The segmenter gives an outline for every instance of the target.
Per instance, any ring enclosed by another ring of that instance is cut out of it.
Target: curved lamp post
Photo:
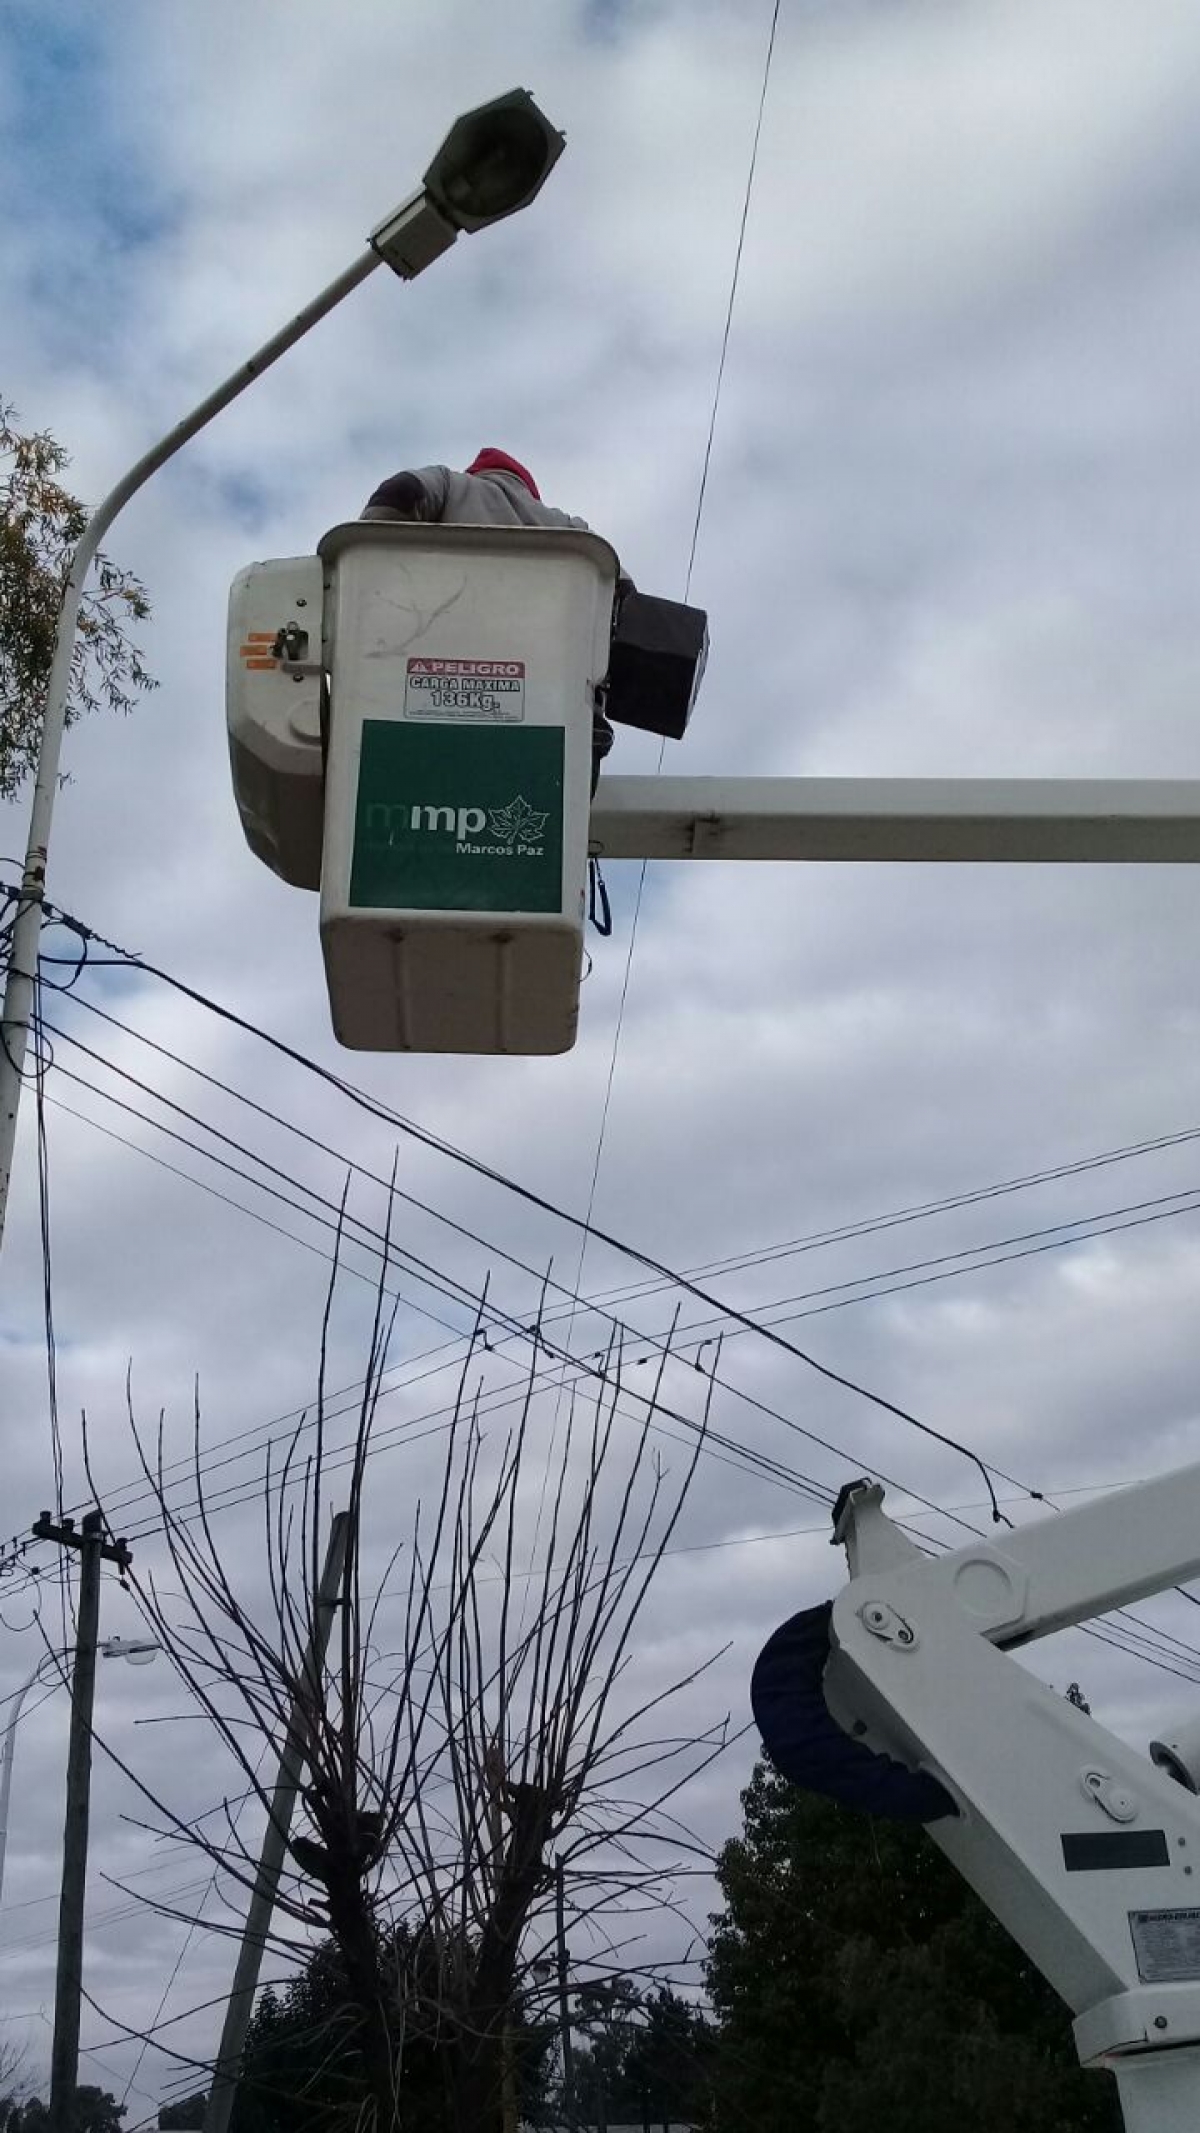
[[[380,265],[387,264],[405,281],[414,278],[466,233],[476,232],[532,203],[566,143],[525,90],[514,90],[457,118],[415,193],[373,230],[363,252],[129,470],[92,514],[75,550],[65,584],[46,699],[27,846],[0,1025],[0,1236],[2,1240],[36,971],[52,814],[57,788],[82,588],[101,541],[122,508],[150,477]]]

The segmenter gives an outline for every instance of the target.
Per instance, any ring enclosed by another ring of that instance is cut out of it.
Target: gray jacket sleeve
[[[384,482],[374,491],[361,515],[362,520],[370,522],[439,522],[444,516],[449,485],[449,469],[436,465],[416,470],[401,471]]]

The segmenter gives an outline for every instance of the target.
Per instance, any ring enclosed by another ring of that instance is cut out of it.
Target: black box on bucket
[[[622,599],[612,641],[606,712],[613,721],[678,740],[684,735],[709,652],[706,612],[680,603],[631,590]]]

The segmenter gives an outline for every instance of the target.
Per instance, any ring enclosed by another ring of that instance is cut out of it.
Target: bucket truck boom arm
[[[1069,2005],[1081,2062],[1112,2067],[1131,2133],[1195,2133],[1200,2124],[1200,1798],[1013,1660],[1013,1648],[1167,1588],[1200,1572],[1200,1464],[941,1556],[927,1556],[883,1513],[883,1489],[864,1480],[843,1491],[835,1512],[835,1538],[846,1547],[851,1578],[831,1606],[795,1617],[771,1638],[756,1667],[752,1697],[765,1744],[784,1774],[837,1797],[928,1823],[929,1833]]]

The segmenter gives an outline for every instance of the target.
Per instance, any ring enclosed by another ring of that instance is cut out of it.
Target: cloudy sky
[[[395,469],[502,444],[534,467],[545,495],[606,533],[643,587],[683,592],[771,18],[769,0],[462,0],[90,8],[10,0],[2,15],[0,393],[71,449],[75,487],[91,499],[355,253],[368,229],[409,189],[456,111],[519,82],[533,88],[570,145],[534,210],[458,247],[411,289],[381,271],[137,498],[107,544],[152,593],[146,655],[162,686],[127,722],[101,717],[70,735],[50,873],[55,902],[571,1214],[599,1227],[706,1285],[991,1461],[1009,1515],[1026,1517],[1033,1487],[1064,1505],[1195,1456],[1200,889],[1185,869],[706,868],[613,866],[614,937],[595,941],[577,1050],[545,1062],[347,1056],[330,1037],[313,898],[277,883],[243,845],[228,783],[223,710],[225,596],[247,561],[307,552]],[[1184,0],[783,0],[692,585],[711,616],[713,655],[693,731],[665,767],[699,773],[1197,775],[1200,271],[1200,15]],[[127,1365],[139,1414],[184,1448],[197,1380],[208,1442],[258,1432],[224,1479],[233,1499],[253,1494],[266,1427],[311,1399],[334,1200],[352,1163],[351,1209],[371,1226],[398,1145],[402,1249],[528,1321],[545,1264],[567,1289],[627,1292],[644,1270],[570,1227],[409,1139],[154,979],[98,969],[47,1011],[57,1030],[45,1108],[65,1503],[85,1500],[79,1413],[87,1408],[98,1480],[124,1514],[143,1573],[162,1563],[124,1414]],[[690,1712],[744,1726],[752,1657],[784,1614],[835,1589],[823,1504],[845,1478],[870,1470],[939,1543],[987,1516],[974,1466],[743,1330],[723,1349],[713,1426],[786,1471],[706,1456],[640,1640],[636,1678],[650,1685],[729,1645]],[[229,1943],[129,1904],[114,1879],[226,1917],[202,1864],[134,1830],[135,1795],[97,1763],[84,2076],[129,2091],[133,2126],[189,2069],[119,2035],[158,2020],[177,2053],[211,2051]],[[61,1692],[29,1703],[18,1743],[0,1945],[0,2006],[36,2068],[47,2049],[67,1706]],[[54,1503],[33,1105],[27,1104],[4,1265],[4,1535]],[[400,1314],[372,1493],[370,1547],[382,1561],[437,1467],[419,1420],[449,1396],[417,1356],[457,1357],[464,1312],[399,1266]],[[1081,1678],[1104,1719],[1144,1740],[1200,1679],[1191,1608],[1161,1600],[1111,1646],[1073,1636],[1037,1656],[1049,1679]],[[98,1727],[188,1814],[236,1789],[229,1766],[183,1709],[167,1669],[102,1668]],[[50,1556],[33,1551],[1,1587],[0,1694],[15,1689],[61,1632]],[[350,1246],[334,1324],[335,1383],[361,1377],[373,1257]],[[687,1796],[689,1824],[711,1845],[735,1829],[745,1741]],[[715,1332],[715,1312],[662,1288],[621,1308],[645,1337],[680,1316]],[[221,1530],[254,1598],[258,1525],[248,1502],[230,1500]],[[643,1922],[640,1960],[684,1958],[688,1934],[675,1912]],[[135,1632],[133,1600],[107,1584],[103,1633]],[[517,1382],[525,1354],[513,1343],[488,1366],[497,1395]],[[657,744],[623,736],[615,768],[653,769]],[[563,1335],[580,1352],[599,1345],[601,1320],[580,1311]],[[0,854],[23,849],[25,800],[0,824]],[[677,1895],[701,1923],[712,1891],[696,1878]]]

